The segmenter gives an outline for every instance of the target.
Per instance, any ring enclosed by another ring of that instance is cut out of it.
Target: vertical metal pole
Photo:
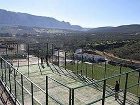
[[[72,69],[73,70],[75,71],[76,70],[75,67],[75,63],[74,52],[73,55],[72,53],[73,57]]]
[[[87,77],[87,62],[86,64],[86,79]]]
[[[48,42],[47,44],[47,55],[46,59],[48,63],[48,57],[49,53]]]
[[[84,60],[83,59],[83,52],[82,55],[82,64]]]
[[[3,67],[2,58],[0,58],[1,67],[2,79],[3,77],[3,72],[2,71]]]
[[[66,66],[67,61],[66,63],[66,58],[67,54],[66,56],[67,53],[65,51],[65,71],[66,69],[67,64]]]
[[[18,43],[17,46],[17,53],[18,65],[18,69],[19,67],[19,52]]]
[[[16,103],[17,98],[16,91],[16,79],[15,68],[14,71],[14,82],[15,86],[14,84],[15,92],[15,105]]]
[[[122,72],[122,63],[120,66],[120,75]],[[119,77],[119,85],[121,82],[121,74]]]
[[[140,97],[138,97],[139,99],[139,105],[140,105]]]
[[[7,49],[8,47],[6,43],[6,56],[8,51]]]
[[[23,81],[23,75],[21,73],[21,80],[22,92],[22,105],[24,105],[24,94]]]
[[[70,87],[69,92],[69,105],[71,105],[71,99],[72,95],[71,97],[72,93],[71,95],[72,91]]]
[[[11,74],[11,69],[9,65],[9,79],[10,91],[11,94],[11,77],[10,72]]]
[[[93,74],[94,73],[93,70],[93,62],[92,65],[92,79],[94,79]]]
[[[128,73],[126,73],[126,77],[125,86],[124,94],[123,105],[125,105],[126,101],[127,88],[128,80]]]
[[[46,105],[48,105],[48,76],[46,76]]]
[[[81,71],[81,75],[83,75],[82,70]]]
[[[7,84],[6,80],[7,80],[6,74],[7,72],[6,73],[7,69],[7,65],[6,64],[8,63],[4,63],[5,65],[5,87]]]
[[[53,62],[53,50],[54,48],[52,43],[52,45],[52,64]]]
[[[2,58],[0,58],[1,68],[2,70]]]
[[[73,61],[75,65],[75,61],[74,52],[73,54]]]
[[[139,91],[140,79],[140,71],[138,77],[138,82],[137,91],[137,95],[139,98]]]
[[[106,86],[106,80],[104,80],[103,90],[102,101],[102,105],[105,105],[105,98]]]
[[[49,53],[48,42],[47,44],[47,53],[46,58],[47,66],[49,66],[49,62],[48,64],[49,60]]]
[[[77,75],[78,73],[78,59],[77,61]]]
[[[81,67],[81,71],[83,68],[83,61],[84,63],[83,56],[83,49],[82,52],[82,58]]]
[[[74,89],[72,89],[72,105],[74,105]]]
[[[34,101],[33,94],[34,96],[33,91],[33,83],[31,81],[31,93],[32,105],[34,105]]]
[[[58,51],[58,67],[59,65],[59,49]]]
[[[28,77],[29,75],[29,59],[30,61],[29,56],[29,43],[28,46]]]
[[[3,75],[4,77],[3,70],[3,62],[2,64],[3,61],[1,57],[1,64],[2,76],[2,82],[3,80]]]
[[[106,64],[106,60],[105,62],[105,67],[104,78],[106,78],[106,71],[107,69]]]

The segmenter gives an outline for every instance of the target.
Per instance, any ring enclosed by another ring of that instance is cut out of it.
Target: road
[[[95,52],[100,55],[104,56],[110,59],[113,59],[111,58],[116,59],[129,62],[140,64],[140,61],[133,60],[120,58],[111,53],[104,52],[98,51],[96,50]]]

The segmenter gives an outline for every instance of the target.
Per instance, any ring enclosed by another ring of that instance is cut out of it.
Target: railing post
[[[77,61],[77,75],[78,73],[78,59]]]
[[[137,96],[139,96],[139,92],[140,80],[140,73],[139,71],[138,77],[138,81],[137,92]]]
[[[48,105],[48,76],[46,76],[46,105]]]
[[[33,91],[33,83],[31,81],[31,93],[32,105],[34,105],[34,99],[33,94],[34,96]]]
[[[52,43],[52,52],[51,50],[52,56],[52,64],[53,62],[53,56],[54,50],[53,52],[54,47]]]
[[[67,64],[66,60],[67,54],[66,56],[67,53],[65,51],[65,71],[66,69],[66,64],[67,66],[66,62]]]
[[[6,76],[7,72],[7,66],[5,62],[5,87],[7,84],[6,80],[7,82],[7,74]]]
[[[11,94],[11,74],[10,76],[11,73],[11,69],[9,65],[9,79],[10,91]]]
[[[30,55],[29,50],[29,43],[28,46],[28,57],[27,55],[28,59],[28,78],[29,76],[29,59],[30,61],[29,57],[29,53]]]
[[[3,65],[2,61],[3,61],[1,57],[1,66],[2,78],[2,82],[3,80]]]
[[[72,105],[74,105],[74,89],[72,89]]]
[[[87,62],[86,64],[86,79],[87,77]]]
[[[6,56],[8,53],[7,54],[8,51],[8,47],[6,43]]]
[[[47,42],[47,52],[46,62],[48,62],[49,50],[49,49],[48,46],[49,47]]]
[[[138,97],[139,99],[139,105],[140,105],[140,97]]]
[[[83,76],[83,73],[81,69],[81,76]]]
[[[48,64],[49,60],[49,46],[47,42],[47,51],[46,60],[47,66],[49,66],[49,62]]]
[[[18,43],[16,43],[17,47],[17,53],[16,51],[17,55],[18,62],[18,66],[17,70],[18,70],[19,66],[19,48]],[[17,76],[17,71],[16,74]]]
[[[106,78],[106,72],[107,68],[106,65],[107,67],[106,63],[106,59],[105,62],[105,69],[104,74],[104,78]]]
[[[72,60],[73,58],[73,63],[71,63],[75,65],[75,57],[73,52],[72,56],[73,56]]]
[[[74,90],[75,89],[71,88],[69,90],[69,105],[74,105]]]
[[[122,64],[120,64],[120,75],[122,72]],[[121,74],[119,77],[119,84],[121,84]]]
[[[104,80],[103,89],[102,101],[102,105],[105,105],[105,98],[106,86],[106,80]]]
[[[59,53],[59,49],[58,52],[58,67],[59,65],[59,58],[60,54]]]
[[[69,105],[71,105],[71,94],[72,92],[70,87],[69,92]]]
[[[127,88],[128,80],[128,73],[126,73],[126,77],[125,86],[124,94],[123,105],[125,105],[126,101]]]
[[[15,68],[14,71],[14,82],[15,94],[15,105],[16,105],[17,98],[16,91],[16,79]]]
[[[93,70],[93,62],[92,65],[92,79],[94,79],[93,74],[94,73]]]
[[[0,58],[1,68],[2,70],[2,58]]]
[[[24,94],[23,81],[23,75],[21,73],[21,80],[22,92],[22,105],[24,105]]]

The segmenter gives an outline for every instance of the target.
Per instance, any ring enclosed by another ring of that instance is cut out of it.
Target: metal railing
[[[15,102],[15,104],[20,105],[25,105],[25,100],[26,102],[25,97],[27,97],[29,95],[31,99],[29,103],[33,105],[36,103],[42,105],[46,104],[47,105],[48,105],[49,101],[48,103],[49,99],[47,98],[52,98],[50,99],[54,101],[54,102],[58,104],[63,105],[59,100],[57,100],[52,96],[48,94],[48,79],[50,79],[67,88],[70,90],[70,88],[65,86],[64,84],[60,83],[59,82],[55,80],[50,77],[46,76],[46,86],[45,88],[47,89],[43,89],[41,88],[32,81],[27,77],[20,72],[15,69],[11,64],[1,57],[0,59],[1,65],[0,63],[1,67],[0,72],[1,79],[5,86],[5,88],[7,88]],[[45,101],[45,103],[43,103],[39,101],[38,100],[34,94],[35,93],[34,90],[35,88],[39,90],[43,93],[44,93],[44,96],[46,96]]]
[[[85,105],[90,105],[96,103],[100,101],[102,101],[102,105],[105,105],[105,99],[114,95],[115,95],[115,92],[111,91],[113,92],[109,94],[106,94],[107,81],[114,78],[122,76],[125,76],[125,84],[124,89],[121,89],[118,93],[124,92],[123,93],[123,98],[122,105],[125,105],[127,100],[128,100],[126,97],[128,93],[128,89],[133,88],[131,87],[136,87],[136,85],[139,90],[140,86],[139,88],[140,82],[140,72],[139,71],[140,69],[136,69],[138,70],[135,70],[128,72],[120,74],[110,77],[100,80],[98,80],[92,83],[81,86],[74,88],[74,91],[78,90],[76,89],[81,89],[83,87],[89,86],[99,83],[104,82],[102,83],[103,85],[102,98],[99,99],[94,101],[87,104]],[[130,75],[135,72],[139,73],[138,76],[137,80],[138,78],[138,80],[136,84],[130,85],[128,87],[128,81],[129,83],[128,76]],[[140,104],[140,102],[137,101],[136,104]],[[139,95],[135,96],[138,98],[139,98]]]
[[[107,81],[120,76],[124,76],[126,80],[125,81],[125,85],[124,89],[119,91],[119,93],[122,93],[123,91],[123,105],[125,105],[126,101],[127,101],[126,97],[128,93],[128,89],[132,88],[133,87],[138,86],[139,89],[140,81],[140,71],[139,74],[138,80],[137,84],[135,84],[128,86],[128,76],[135,72],[139,71],[138,70],[132,71],[125,73],[119,74],[111,77],[96,81],[92,83],[81,86],[75,88],[71,88],[60,82],[50,77],[46,76],[46,90],[43,89],[38,86],[34,83],[27,77],[18,71],[8,62],[5,59],[1,58],[0,57],[1,65],[1,79],[4,84],[7,89],[8,87],[8,89],[16,104],[19,105],[21,104],[24,105],[26,100],[25,101],[25,96],[29,95],[31,99],[29,103],[30,103],[33,105],[36,103],[42,105],[45,103],[40,102],[34,95],[35,92],[34,91],[35,88],[39,89],[42,93],[43,92],[46,97],[45,100],[46,105],[48,105],[48,98],[50,98],[58,104],[63,105],[65,105],[60,100],[56,100],[53,96],[49,95],[48,90],[49,92],[48,85],[48,79],[50,79],[62,86],[63,86],[69,90],[68,95],[69,93],[69,100],[68,104],[71,105],[75,105],[75,91],[77,91],[77,90],[87,86],[91,86],[95,84],[100,83],[102,82],[103,86],[102,94],[102,98],[98,99],[99,100],[95,100],[92,102],[86,104],[89,105],[97,102],[102,101],[102,105],[105,105],[105,102],[106,98],[113,96],[115,93],[116,92],[109,93],[111,94],[106,94],[106,91]],[[29,85],[25,85],[25,83],[27,84],[31,84]],[[20,93],[22,94],[19,94]]]
[[[115,92],[112,90],[110,85],[109,82],[110,81],[117,78],[117,81],[118,79],[120,83],[121,81],[120,77],[121,78],[122,76],[124,80],[125,78],[125,82],[120,84],[124,84],[120,91],[119,92],[121,98],[122,96],[122,104],[125,105],[130,100],[126,97],[129,93],[128,89],[129,90],[133,88],[133,87],[137,87],[138,90],[139,88],[140,82],[140,69],[134,70],[127,72],[118,74],[107,78],[107,77],[101,80],[91,81],[91,83],[86,83],[81,86],[79,86],[72,88],[50,77],[46,76],[45,84],[45,88],[42,88],[37,85],[31,80],[12,66],[8,61],[1,57],[0,58],[0,66],[1,64],[0,73],[1,79],[5,86],[9,91],[16,104],[23,105],[26,103],[24,102],[28,102],[33,105],[37,104],[44,105],[44,104],[48,105],[50,99],[54,101],[56,104],[65,105],[65,104],[73,105],[77,104],[76,99],[76,91],[77,91],[79,95],[81,91],[79,90],[86,87],[93,87],[99,83],[101,96],[100,98],[91,100],[85,103],[86,105],[90,105],[98,102],[101,101],[102,105],[105,105],[106,99],[110,97],[114,96]],[[68,91],[67,94],[68,98],[66,103],[63,100],[59,99],[50,93],[48,92],[52,89],[49,89],[49,81],[52,81],[57,83],[58,85],[56,86],[61,86],[67,89],[66,91]],[[65,74],[64,70],[67,70],[66,65],[67,67],[67,58],[66,53],[65,51],[64,63],[64,67],[62,70],[59,66],[60,62],[59,61],[59,51],[58,49],[58,54],[56,57],[58,64],[59,69],[57,69],[53,63],[52,67],[56,69],[52,69],[51,67],[52,71],[60,72],[66,76],[67,76],[67,74]],[[82,75],[82,71],[78,69],[78,60],[77,62],[77,71],[74,71],[74,77],[72,74],[66,71],[66,73],[69,73],[69,77],[70,75],[74,80],[75,78],[75,76],[82,76],[79,78],[84,78],[84,79],[88,78],[87,75],[87,64],[86,67],[86,71],[85,75]],[[137,78],[137,82],[133,84],[129,84],[130,79],[129,78],[133,73],[137,73],[138,74],[136,78]],[[39,99],[36,95],[36,91],[38,90],[42,93],[45,98],[43,101],[43,99]],[[29,64],[29,55],[30,53],[29,44],[27,48],[29,50],[27,51],[28,57],[28,77],[29,75],[29,69],[30,71]],[[52,59],[52,63],[55,56],[53,55],[54,51],[54,47],[53,44],[51,49]],[[47,46],[47,52],[46,50],[47,56],[49,53],[48,43]],[[139,90],[137,92],[137,99],[140,100],[139,96]],[[76,62],[75,61],[74,56],[72,61]],[[140,104],[140,101],[138,103],[138,100],[136,104]],[[46,58],[46,61],[48,61],[48,58]],[[106,64],[105,66],[105,72],[106,70]],[[109,91],[108,93],[108,88],[110,88]],[[24,99],[27,97],[29,99]],[[93,69],[92,67],[92,71],[93,73]],[[93,78],[93,74],[92,72],[92,76]]]

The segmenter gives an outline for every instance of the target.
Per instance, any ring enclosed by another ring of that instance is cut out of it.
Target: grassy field
[[[99,80],[103,79],[105,76],[106,78],[109,77],[114,76],[118,74],[120,74],[120,66],[115,66],[108,64],[106,64],[106,73],[105,70],[105,64],[99,64],[95,63],[97,64],[80,63],[70,64],[70,63],[66,65],[66,68],[73,71],[74,72],[80,74],[82,73],[82,75],[89,77],[92,79]],[[123,76],[120,76],[113,78],[107,80],[107,84],[111,85],[113,88],[115,84],[115,81],[119,81],[120,79],[120,88],[123,89],[125,88],[126,75],[121,75]],[[136,72],[135,72],[128,74],[128,87],[132,86],[133,85],[138,83],[138,74],[140,73]],[[136,86],[135,87],[128,89],[128,91],[136,95],[138,95],[138,90],[140,95],[140,87]],[[132,69],[125,67],[121,67],[121,73],[126,73],[124,72],[132,71]]]

